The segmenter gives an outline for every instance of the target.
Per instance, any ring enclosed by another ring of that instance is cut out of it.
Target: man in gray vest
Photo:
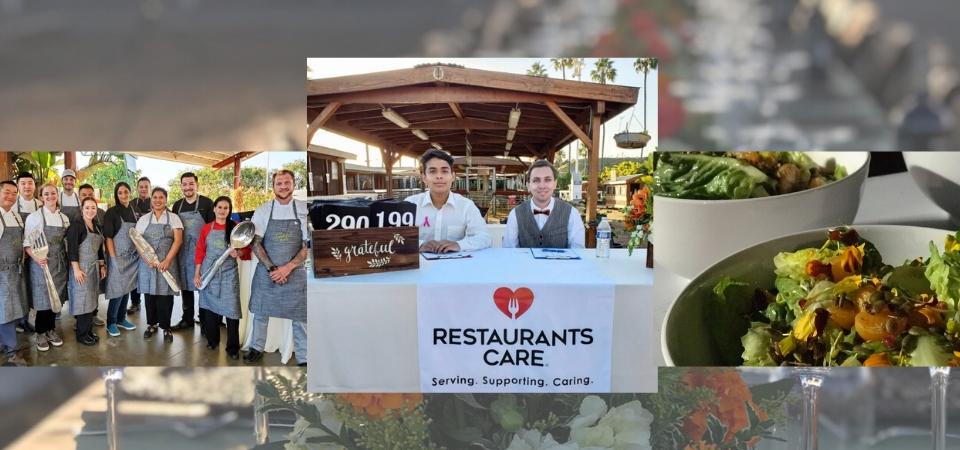
[[[528,188],[531,194],[530,198],[516,207],[510,212],[503,238],[502,246],[506,248],[585,248],[585,229],[578,211],[569,204],[552,196],[556,188],[558,172],[548,160],[538,160],[531,164],[527,172]]]

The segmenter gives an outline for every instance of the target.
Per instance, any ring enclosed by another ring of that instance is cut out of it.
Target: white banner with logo
[[[588,392],[610,392],[614,290],[613,284],[559,284],[423,283],[418,286],[418,312],[420,383],[422,392],[464,393],[469,392],[555,393]]]

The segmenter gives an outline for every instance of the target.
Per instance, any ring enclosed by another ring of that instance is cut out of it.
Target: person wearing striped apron
[[[67,257],[72,267],[68,279],[68,286],[70,294],[69,311],[76,319],[76,339],[78,343],[89,346],[96,345],[100,339],[93,330],[93,318],[101,294],[100,281],[105,278],[107,273],[103,250],[103,238],[101,228],[95,221],[98,209],[96,200],[89,198],[81,200],[81,213],[82,221],[71,224],[67,234]]]
[[[269,317],[288,318],[293,322],[295,356],[299,365],[306,365],[307,349],[306,322],[306,272],[303,264],[307,256],[306,203],[292,199],[294,175],[290,170],[280,170],[273,175],[273,187],[275,199],[257,208],[252,219],[257,231],[252,248],[259,260],[253,277],[249,310],[254,316],[250,348],[244,358],[246,363],[254,363],[260,360],[265,346]]]
[[[50,346],[60,347],[64,342],[55,329],[57,314],[53,312],[49,290],[46,285],[43,267],[46,266],[53,280],[54,286],[58,288],[57,294],[62,302],[67,299],[66,290],[69,269],[66,254],[66,232],[70,224],[70,219],[58,209],[58,188],[52,184],[45,184],[40,191],[44,207],[28,216],[25,222],[25,235],[24,244],[25,250],[30,259],[29,266],[33,304],[36,311],[35,329],[37,351],[49,351]],[[47,257],[41,260],[37,259],[33,253],[30,238],[36,232],[42,232],[46,239],[48,248]]]
[[[195,272],[195,254],[201,230],[205,224],[214,220],[213,201],[197,192],[198,178],[193,172],[185,172],[180,178],[182,192],[184,197],[176,202],[173,208],[183,223],[184,244],[179,254],[179,262],[181,270],[181,279],[185,281],[192,280]],[[193,329],[194,325],[202,323],[205,312],[204,308],[199,308],[199,319],[194,317],[196,295],[194,291],[199,290],[192,283],[187,282],[181,288],[181,300],[182,312],[181,319],[172,329],[177,330]]]
[[[108,264],[108,272],[105,295],[108,300],[106,327],[109,336],[120,336],[120,329],[135,330],[136,326],[126,319],[126,306],[130,293],[137,288],[138,272],[138,254],[129,236],[129,230],[137,225],[138,215],[130,203],[131,189],[127,183],[119,182],[115,187],[114,195],[115,205],[106,212],[103,227]]]
[[[137,184],[137,197],[131,202],[139,217],[149,214],[152,208],[150,195],[151,183],[150,179],[144,176],[138,179]],[[135,314],[139,313],[141,306],[141,297],[138,289],[135,288],[129,295],[130,308],[126,310],[127,314]]]
[[[150,339],[160,327],[163,331],[165,343],[172,343],[173,337],[170,323],[173,306],[173,298],[178,292],[172,289],[162,275],[160,271],[167,271],[177,282],[178,286],[182,286],[177,258],[183,240],[183,225],[178,216],[167,210],[167,190],[156,186],[151,193],[152,210],[150,214],[140,217],[136,227],[156,253],[158,261],[152,264],[140,257],[138,276],[138,290],[145,296],[144,300],[148,326],[144,333],[144,339]]]
[[[214,351],[218,348],[220,340],[220,324],[225,316],[227,325],[227,343],[225,349],[228,356],[234,360],[239,359],[240,344],[239,339],[239,320],[241,316],[241,304],[239,288],[239,275],[237,259],[250,260],[250,248],[232,249],[230,255],[218,269],[202,292],[200,300],[201,311],[205,311],[202,324],[203,334],[207,340],[207,348]],[[230,197],[220,196],[214,202],[215,221],[203,225],[195,256],[195,270],[192,284],[199,289],[202,283],[201,276],[206,275],[218,258],[230,248],[230,236],[235,224],[230,218],[232,211],[232,203]]]
[[[16,176],[16,181],[19,195],[16,200],[15,211],[21,218],[21,223],[25,222],[28,215],[38,210],[43,204],[35,198],[35,180],[33,175],[29,172],[21,172]],[[28,270],[23,273],[28,303],[28,311],[33,309],[32,300],[32,284],[30,281],[30,274]],[[18,332],[29,331],[34,331],[30,324],[28,315],[25,315],[18,324],[17,329]]]
[[[25,360],[17,354],[16,324],[27,314],[27,300],[23,272],[23,225],[19,215],[13,210],[17,195],[17,185],[10,181],[1,181],[0,186],[0,358],[4,366],[19,366],[26,365]]]
[[[74,189],[77,181],[75,172],[70,169],[65,169],[61,176],[61,181],[63,188],[59,195],[59,200],[61,211],[64,214],[73,222],[77,222],[82,220],[80,210],[80,198],[78,194]]]

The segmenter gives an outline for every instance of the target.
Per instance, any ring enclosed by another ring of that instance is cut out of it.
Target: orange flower
[[[697,410],[685,419],[683,426],[683,433],[694,442],[701,441],[707,427],[707,417],[712,414],[719,419],[727,428],[728,432],[724,437],[724,442],[728,443],[732,441],[737,432],[749,426],[749,417],[745,405],[753,409],[761,420],[767,420],[767,414],[752,402],[752,393],[738,372],[732,369],[710,370],[688,370],[682,381],[689,387],[705,387],[714,392],[715,396],[713,400],[704,401]]]
[[[407,411],[412,410],[418,406],[422,400],[422,394],[417,393],[407,394],[364,394],[338,394],[337,397],[356,411],[364,413],[374,419],[378,419],[383,417],[392,411],[403,409]]]

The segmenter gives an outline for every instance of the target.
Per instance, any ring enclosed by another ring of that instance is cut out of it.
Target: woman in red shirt
[[[201,290],[200,302],[201,314],[203,331],[208,343],[207,348],[211,350],[218,349],[220,338],[220,324],[225,316],[227,324],[227,339],[226,352],[231,359],[239,360],[239,320],[241,316],[241,306],[239,288],[239,276],[237,259],[250,260],[250,249],[247,247],[239,250],[230,250],[231,257],[222,264],[206,287]],[[213,201],[215,220],[202,226],[196,249],[194,283],[199,290],[201,285],[201,274],[205,274],[222,254],[230,248],[230,235],[236,223],[229,218],[232,213],[232,203],[229,197],[222,196]]]

